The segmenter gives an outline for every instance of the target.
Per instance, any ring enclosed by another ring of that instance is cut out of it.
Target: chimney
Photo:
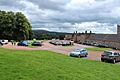
[[[117,28],[117,34],[119,34],[120,36],[120,25],[118,23]]]
[[[77,30],[76,33],[77,35]]]
[[[90,34],[92,34],[92,31],[90,31]]]
[[[87,34],[87,31],[85,31],[85,34]]]

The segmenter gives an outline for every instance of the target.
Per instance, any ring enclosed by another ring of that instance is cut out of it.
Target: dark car
[[[28,42],[26,41],[22,41],[17,44],[19,46],[28,46]]]
[[[108,45],[104,44],[100,44],[96,45],[96,47],[108,48]]]
[[[111,48],[114,50],[118,50],[118,48],[114,47]]]
[[[33,41],[32,46],[42,46],[42,43],[40,42],[34,42]]]
[[[101,60],[102,62],[107,61],[111,61],[109,62],[115,63],[119,61],[120,61],[120,54],[118,52],[110,51],[104,51],[104,52],[101,56]]]

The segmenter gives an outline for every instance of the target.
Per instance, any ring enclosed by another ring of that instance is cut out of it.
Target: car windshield
[[[80,49],[76,49],[72,51],[76,52],[80,52],[82,50]]]
[[[112,52],[108,52],[106,51],[102,54],[105,55],[112,55]]]
[[[80,52],[80,50],[74,50],[74,52]]]

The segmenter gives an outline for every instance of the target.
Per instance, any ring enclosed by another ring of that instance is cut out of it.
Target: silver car
[[[83,57],[87,57],[88,53],[86,49],[82,48],[78,48],[74,50],[70,53],[70,56],[76,57],[80,57],[78,58]]]

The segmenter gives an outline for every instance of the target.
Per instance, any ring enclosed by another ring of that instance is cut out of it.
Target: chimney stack
[[[117,27],[117,34],[119,34],[120,36],[120,24],[118,24]]]

